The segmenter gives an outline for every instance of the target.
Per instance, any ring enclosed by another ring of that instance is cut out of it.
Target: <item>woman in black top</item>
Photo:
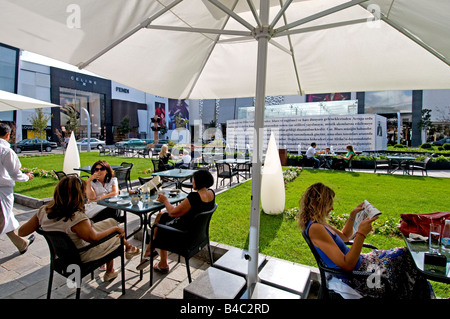
[[[193,188],[197,192],[191,192],[179,205],[175,206],[170,204],[167,197],[161,194],[160,193],[157,200],[163,203],[167,211],[159,213],[155,220],[155,224],[161,223],[159,224],[169,225],[179,230],[187,229],[194,218],[198,214],[213,209],[215,204],[215,194],[213,190],[209,188],[214,184],[214,179],[210,172],[206,170],[198,170],[193,175]],[[167,261],[168,252],[160,249],[160,262],[154,265],[154,270],[166,273],[168,272],[169,268]],[[152,250],[150,244],[145,251],[144,258],[136,268],[137,270],[141,270],[147,267],[150,263],[150,255],[152,254],[157,255],[157,252]],[[157,237],[157,232],[155,228],[154,236]]]
[[[163,146],[162,144],[161,150],[159,154],[159,162],[160,170],[165,170],[174,168],[175,167],[171,164],[169,162],[170,159],[174,159],[174,157],[169,151],[168,145],[164,144]]]

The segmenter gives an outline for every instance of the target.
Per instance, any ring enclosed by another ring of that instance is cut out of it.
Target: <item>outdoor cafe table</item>
[[[236,158],[238,159],[232,158],[225,158],[227,159],[217,160],[216,163],[226,163],[232,165],[245,164],[250,162],[250,159],[248,158]]]
[[[447,260],[445,272],[436,272],[426,269],[424,262],[425,253],[429,252],[428,241],[411,241],[403,235],[406,246],[414,260],[417,269],[427,278],[434,281],[437,281],[449,284],[450,282],[450,255],[447,254]]]
[[[98,201],[97,204],[111,208],[121,210],[125,212],[125,219],[124,224],[126,230],[127,220],[127,212],[137,215],[140,219],[140,226],[130,234],[126,234],[127,239],[131,237],[142,229],[143,229],[143,233],[141,255],[142,258],[144,251],[148,227],[151,227],[150,223],[151,221],[151,216],[165,207],[164,204],[156,201],[157,196],[159,195],[155,194],[145,203],[140,200],[137,205],[132,205],[130,195],[124,196],[113,197]],[[177,196],[168,196],[169,203],[174,204],[178,203],[185,199],[188,195],[178,191]],[[123,201],[128,203],[124,204],[118,204]],[[141,273],[141,280],[142,278],[142,271]]]
[[[162,178],[168,178],[175,179],[176,181],[176,187],[181,190],[181,185],[182,181],[192,177],[196,170],[186,169],[174,168],[176,169],[171,169],[152,173],[152,176],[159,176]]]
[[[410,156],[387,156],[388,159],[392,162],[397,162],[397,167],[389,172],[391,173],[392,174],[400,168],[403,163],[416,159],[414,157]]]

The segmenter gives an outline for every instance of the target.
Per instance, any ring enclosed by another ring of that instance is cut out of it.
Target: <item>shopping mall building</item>
[[[18,49],[0,43],[0,90],[11,92],[63,106],[59,108],[43,109],[44,113],[53,115],[47,126],[45,139],[59,142],[57,131],[64,133],[72,108],[80,123],[76,138],[86,137],[87,131],[87,121],[81,108],[86,108],[90,116],[91,136],[104,139],[109,146],[124,137],[120,130],[126,117],[130,131],[126,136],[153,139],[152,119],[156,113],[164,119],[161,138],[171,138],[175,129],[181,127],[189,129],[191,140],[194,136],[195,126],[201,125],[203,129],[210,127],[218,127],[225,137],[227,120],[250,119],[254,113],[254,97],[245,98],[210,100],[179,100],[162,97],[139,91],[116,82],[71,68],[56,67],[49,64],[34,62]],[[422,133],[417,126],[422,117],[422,110],[431,109],[431,119],[436,126],[428,138],[432,139],[449,134],[450,114],[450,90],[414,90],[409,91],[359,92],[347,92],[299,96],[276,96],[266,98],[265,117],[293,117],[324,115],[377,114],[387,117],[388,140],[392,143],[397,143],[399,139],[404,144],[416,146],[424,142]],[[16,125],[16,140],[35,137],[35,132],[29,119],[35,110],[0,112],[0,121],[8,122]],[[397,132],[400,126],[400,139]]]

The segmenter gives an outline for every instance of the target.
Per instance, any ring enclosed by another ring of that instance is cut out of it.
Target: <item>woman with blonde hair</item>
[[[174,158],[172,154],[169,151],[168,145],[167,144],[163,144],[161,148],[161,150],[159,154],[159,161],[160,169],[163,168],[166,170],[169,169],[173,168],[174,166],[169,163],[169,160]]]
[[[20,227],[19,232],[19,236],[26,236],[34,232],[40,225],[44,231],[58,231],[66,233],[78,249],[100,240],[115,232],[120,234],[91,249],[80,253],[81,262],[87,262],[100,259],[116,249],[120,244],[120,237],[124,237],[124,229],[118,227],[118,223],[115,219],[110,218],[94,223],[88,217],[85,213],[84,199],[85,183],[78,176],[66,176],[60,180],[55,189],[52,201],[46,205],[42,206],[39,210],[30,220]],[[118,273],[114,270],[113,263],[113,259],[107,263],[104,281],[110,281],[117,277]],[[140,254],[140,249],[130,244],[124,239],[126,250],[126,258],[129,259]]]
[[[335,193],[332,189],[321,183],[315,183],[308,188],[300,199],[299,226],[302,230],[306,230],[307,235],[315,247],[322,260],[328,267],[350,271],[357,270],[361,271],[376,270],[389,281],[390,287],[394,297],[407,299],[414,298],[421,298],[428,299],[435,296],[428,282],[417,269],[412,258],[406,248],[395,248],[388,250],[374,250],[369,253],[361,253],[364,241],[372,229],[372,223],[379,217],[364,219],[359,226],[352,246],[348,247],[345,242],[349,241],[353,234],[353,227],[356,215],[363,209],[362,202],[352,210],[348,219],[342,230],[339,230],[327,223],[327,219],[333,208]],[[356,278],[351,279],[341,278],[350,286],[359,292],[362,296],[379,298],[386,297],[384,287],[378,288],[369,288],[366,282],[361,282]]]

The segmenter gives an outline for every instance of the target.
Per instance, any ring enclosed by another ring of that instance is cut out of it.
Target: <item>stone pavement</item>
[[[135,268],[139,262],[139,256],[125,262],[126,294],[122,297],[120,276],[113,281],[108,283],[103,282],[103,271],[96,270],[92,281],[89,275],[82,280],[81,299],[115,299],[120,298],[129,299],[162,299],[166,298],[179,299],[183,298],[183,288],[188,284],[187,273],[183,257],[178,264],[178,255],[169,254],[169,263],[171,270],[166,276],[154,272],[154,285],[149,288],[149,268],[144,270],[143,279],[139,281],[139,273]],[[5,235],[0,237],[0,299],[8,298],[19,299],[31,299],[46,298],[49,273],[50,256],[48,246],[44,238],[38,234],[35,234],[36,239],[25,254],[21,255]],[[65,278],[55,272],[51,299],[75,298],[75,289],[68,288]],[[191,272],[193,280],[203,272],[209,265],[200,253],[199,256],[190,260]],[[38,211],[15,203],[15,214],[21,225]],[[212,242],[212,246],[216,259],[226,251],[226,247]],[[139,220],[129,213],[129,230],[137,227]],[[115,260],[115,270],[120,272],[120,257]],[[140,248],[141,242],[133,238],[128,241]]]

